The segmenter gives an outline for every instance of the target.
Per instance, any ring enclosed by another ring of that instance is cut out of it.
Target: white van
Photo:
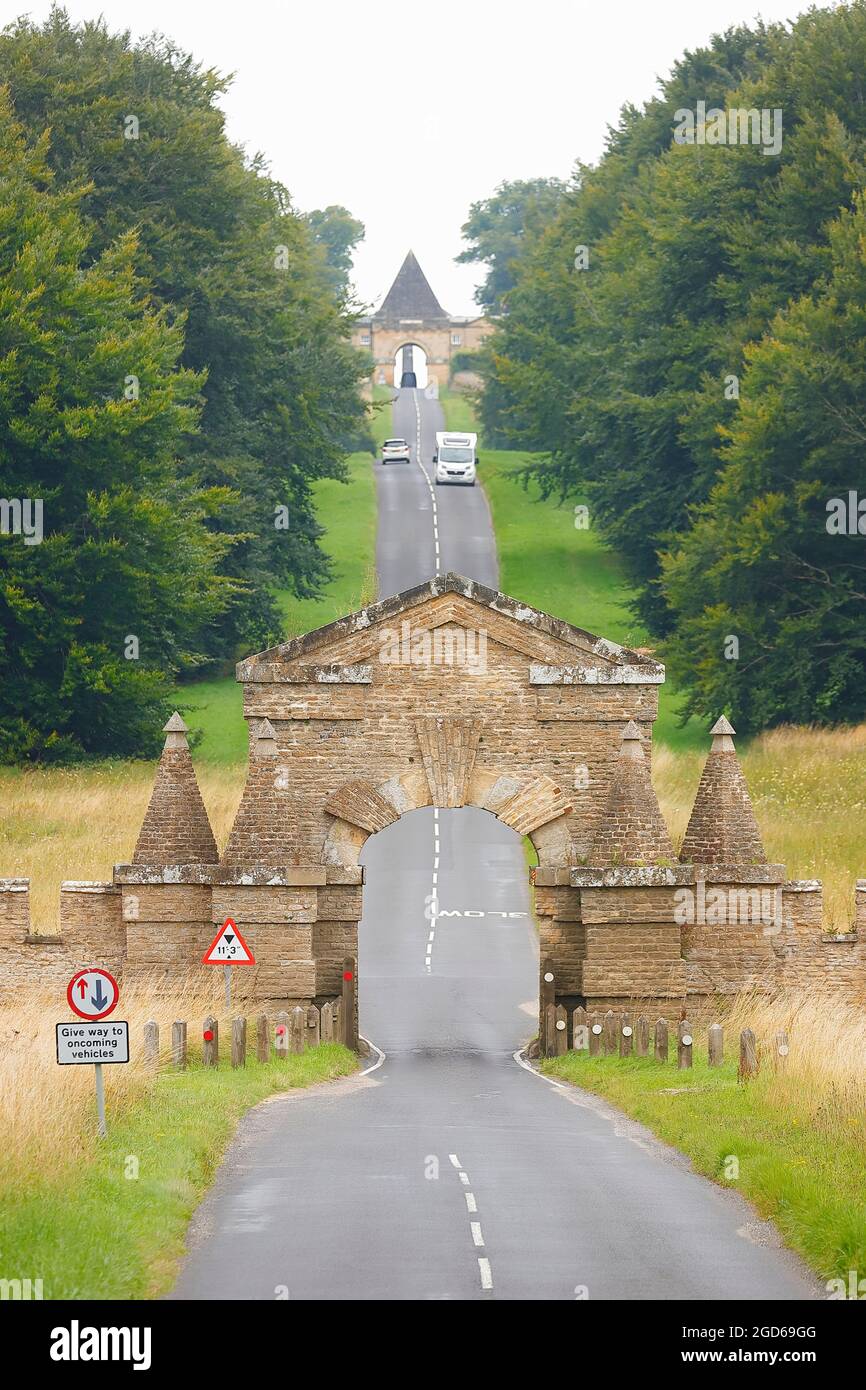
[[[433,458],[436,484],[475,485],[477,459],[476,454],[477,434],[452,431],[445,431],[436,433],[436,451]]]

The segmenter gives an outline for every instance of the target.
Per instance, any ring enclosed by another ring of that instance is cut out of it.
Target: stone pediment
[[[449,573],[362,609],[328,625],[247,658],[236,666],[237,678],[243,682],[279,682],[313,684],[369,684],[386,643],[399,640],[406,631],[415,633],[454,624],[471,632],[484,632],[488,641],[518,651],[528,662],[530,684],[541,686],[571,684],[660,684],[664,679],[664,667],[646,656],[576,627],[473,580]]]

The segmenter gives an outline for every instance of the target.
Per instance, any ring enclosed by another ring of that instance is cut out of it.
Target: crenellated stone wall
[[[61,932],[56,938],[30,935],[27,879],[0,879],[0,986],[64,983],[77,968],[91,964],[167,987],[214,979],[200,960],[222,923],[231,916],[253,950],[256,965],[234,971],[234,998],[283,1008],[337,997],[345,957],[355,956],[364,887],[359,855],[368,837],[416,807],[478,805],[533,842],[540,862],[533,874],[541,958],[551,963],[556,1001],[593,1008],[647,1007],[700,1020],[743,988],[835,987],[866,996],[866,879],[857,884],[854,932],[841,938],[822,934],[821,883],[786,881],[784,866],[767,863],[728,722],[719,719],[678,862],[653,790],[648,759],[663,669],[657,663],[459,576],[447,575],[239,663],[251,740],[249,772],[234,826],[220,858],[201,797],[181,718],[173,715],[132,864],[116,866],[112,883],[64,883],[61,893]]]

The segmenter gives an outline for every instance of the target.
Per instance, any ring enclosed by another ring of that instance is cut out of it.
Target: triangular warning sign
[[[255,965],[254,956],[234,922],[231,918],[227,918],[202,959],[204,964],[241,965]]]

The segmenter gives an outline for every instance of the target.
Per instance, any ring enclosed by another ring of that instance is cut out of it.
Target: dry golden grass
[[[758,1042],[761,1082],[767,1101],[801,1123],[833,1135],[866,1139],[866,1012],[861,1001],[848,1000],[832,992],[790,990],[772,998],[748,993],[737,997],[725,1022],[726,1050],[737,1049],[740,1030],[751,1027]],[[790,1051],[782,1063],[778,1057],[777,1034],[787,1034]]]
[[[818,878],[824,881],[825,928],[836,931],[848,930],[853,920],[855,879],[866,876],[866,724],[852,728],[831,730],[795,727],[781,728],[762,735],[739,751],[769,860],[784,864],[789,878]],[[677,847],[682,841],[705,755],[675,752],[661,746],[653,753],[653,772],[660,803]]]
[[[789,878],[823,878],[825,885],[825,925],[831,930],[846,930],[852,921],[854,880],[866,875],[866,725],[848,729],[783,728],[761,736],[740,751],[769,860],[785,864]],[[129,860],[152,787],[154,766],[134,761],[71,769],[0,769],[0,875],[30,876],[33,929],[56,930],[59,907],[59,883],[64,879],[110,879],[113,864]],[[681,843],[705,755],[659,747],[653,754],[654,782],[676,845]],[[196,771],[218,843],[224,845],[244,786],[244,767],[199,763]]]
[[[74,1167],[91,1157],[95,1127],[94,1069],[88,1065],[57,1066],[55,1048],[55,1023],[69,1016],[65,1003],[59,1008],[57,990],[48,991],[17,991],[15,999],[0,1008],[0,1191],[19,1177],[36,1171],[56,1176],[60,1165]],[[210,1012],[219,1017],[219,981],[214,981],[214,995],[181,990],[161,996],[145,981],[125,985],[119,1016],[130,1023],[130,1063],[105,1067],[107,1102],[116,1118],[153,1086],[153,1071],[143,1065],[143,1023],[154,1018],[160,1025],[161,1053],[167,1062],[172,1022],[176,1019],[188,1020],[191,1052],[199,1045],[196,1024]]]
[[[122,762],[70,769],[0,769],[0,876],[18,876],[31,878],[31,918],[34,931],[55,931],[59,915],[59,885],[64,879],[110,880],[114,863],[129,862],[153,786],[154,765],[141,762]],[[245,768],[204,763],[196,768],[199,782],[218,844],[223,848],[244,786]]]

